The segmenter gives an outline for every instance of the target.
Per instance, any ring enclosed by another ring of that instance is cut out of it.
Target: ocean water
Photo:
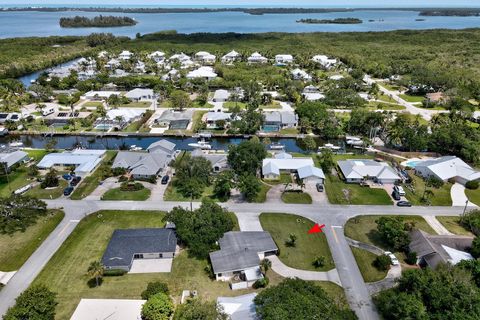
[[[113,15],[126,15],[135,19],[139,22],[136,26],[111,28],[60,28],[59,23],[59,18],[78,15],[92,17],[100,14],[93,12],[0,12],[0,38],[61,35],[87,35],[94,32],[110,32],[116,35],[135,37],[136,33],[145,34],[165,30],[176,30],[181,33],[211,32],[218,33],[227,32],[248,33],[271,32],[352,32],[386,31],[404,29],[434,29],[441,28],[452,29],[475,28],[480,27],[480,17],[420,17],[416,11],[387,10],[361,10],[350,12],[339,12],[308,14],[278,14],[252,15],[239,12],[197,13],[182,13],[136,14],[110,13]],[[325,19],[346,18],[348,17],[362,19],[365,23],[348,25],[326,24],[304,24],[295,22],[303,18]],[[415,21],[420,18],[426,21]],[[101,13],[108,16],[109,13]]]

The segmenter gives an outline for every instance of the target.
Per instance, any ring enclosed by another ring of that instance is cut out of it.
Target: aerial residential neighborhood
[[[0,124],[0,316],[5,320],[140,320],[271,320],[480,319],[480,105],[478,8],[434,8],[421,4],[403,9],[367,1],[373,10],[354,8],[357,4],[311,7],[302,2],[286,6],[194,6],[127,5],[116,8],[101,4],[36,6],[16,3],[0,7]],[[14,21],[15,29],[2,26],[3,21]]]

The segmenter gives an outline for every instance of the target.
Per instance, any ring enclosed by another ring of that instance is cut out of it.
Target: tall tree
[[[90,264],[87,271],[88,275],[95,279],[96,284],[97,288],[100,284],[100,280],[103,276],[105,269],[101,262],[99,261],[94,261],[90,263]]]
[[[237,175],[241,175],[246,174],[256,175],[257,171],[260,167],[263,160],[266,157],[267,153],[263,144],[257,141],[252,139],[253,140],[244,141],[237,145],[231,145],[229,148],[228,158],[227,159],[230,166]]]
[[[17,297],[15,305],[9,309],[2,319],[7,320],[24,320],[28,319],[45,320],[55,320],[55,309],[57,304],[56,298],[56,294],[52,292],[44,285],[33,285]]]

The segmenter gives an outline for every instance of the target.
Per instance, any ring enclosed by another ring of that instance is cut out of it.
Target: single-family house
[[[232,115],[231,113],[210,111],[206,113],[205,117],[205,121],[207,129],[216,129],[225,128],[232,119],[231,120]]]
[[[163,173],[172,159],[166,153],[158,152],[143,152],[123,151],[119,151],[112,165],[112,168],[125,168],[134,179],[148,179],[163,175]]]
[[[237,52],[234,50],[232,50],[232,51],[228,53],[221,58],[222,63],[227,64],[228,64],[232,63],[241,59],[241,55]]]
[[[1,152],[0,155],[0,163],[3,164],[2,172],[5,167],[8,171],[9,170],[15,165],[19,163],[28,161],[29,159],[28,155],[26,152],[19,150],[16,151],[10,152]]]
[[[320,91],[317,87],[312,85],[309,85],[305,87],[302,93],[302,95],[306,101],[315,101],[320,100],[325,98],[325,95],[322,93]]]
[[[455,265],[456,264],[463,260],[472,260],[474,259],[468,250],[472,245],[473,237],[454,235],[431,235],[421,230],[415,229],[409,233],[411,241],[409,245],[410,252],[415,252],[417,255],[417,263],[423,267],[429,267],[435,269],[438,265],[445,264]]]
[[[445,156],[434,159],[422,161],[420,161],[415,165],[415,172],[420,175],[426,178],[432,176],[443,181],[447,181],[451,179],[455,180],[455,181],[464,185],[469,181],[480,180],[480,172],[475,170],[461,159],[455,156]]]
[[[338,63],[339,62],[335,59],[329,58],[328,56],[324,55],[315,55],[311,60],[319,64],[326,69],[329,69],[337,65]]]
[[[156,62],[156,63],[161,62],[165,60],[165,53],[160,51],[155,51],[148,55],[148,58]]]
[[[345,77],[342,75],[339,74],[330,76],[329,77],[328,79],[336,81],[343,79]]]
[[[150,89],[136,88],[126,93],[125,96],[126,97],[131,100],[136,102],[144,100],[151,100],[155,99],[154,93],[152,89]]]
[[[152,259],[173,259],[175,255],[177,243],[177,237],[173,229],[161,228],[144,228],[140,229],[115,229],[101,260],[105,269],[118,269],[130,271],[135,260]]]
[[[426,100],[427,105],[430,104],[432,104],[432,108],[434,104],[443,104],[447,102],[448,101],[448,97],[442,92],[434,92],[430,93],[427,93],[426,96]]]
[[[100,101],[108,98],[112,95],[120,96],[122,92],[118,91],[90,91],[86,93],[85,93],[83,97],[85,99],[92,101]]]
[[[127,60],[131,59],[133,55],[134,54],[129,51],[125,50],[123,51],[119,54],[118,58],[122,60]]]
[[[170,80],[171,81],[175,81],[179,80],[181,76],[179,71],[176,69],[172,69],[167,72],[169,73],[167,73],[160,78],[164,81]]]
[[[360,183],[366,180],[371,180],[377,183],[386,184],[392,184],[401,180],[401,178],[394,169],[384,162],[380,162],[369,159],[352,159],[348,160],[344,160],[336,162],[346,182],[351,183]]]
[[[173,159],[175,155],[176,151],[176,144],[164,139],[159,140],[153,143],[148,147],[147,146],[147,151],[150,153],[160,153],[165,154],[168,158]]]
[[[247,58],[248,63],[251,64],[263,64],[268,62],[268,59],[260,54],[261,53],[255,52],[251,55],[251,56]]]
[[[293,63],[294,58],[293,57],[292,55],[288,54],[279,54],[275,56],[275,65],[280,66],[284,66]]]
[[[217,76],[212,67],[208,67],[204,66],[192,71],[191,71],[186,75],[187,79],[195,79],[202,78],[208,81],[211,80],[215,79]]]
[[[213,99],[214,102],[224,102],[228,100],[230,96],[229,90],[219,89],[215,91]]]
[[[191,59],[190,56],[187,55],[182,52],[182,53],[172,55],[169,59],[171,61],[176,61],[180,62],[185,60],[189,60]]]
[[[146,67],[145,63],[139,60],[139,61],[136,62],[133,69],[133,72],[137,73],[142,74],[146,73]]]
[[[178,111],[169,109],[164,111],[154,122],[160,126],[167,127],[172,130],[185,130],[188,126],[192,119],[194,111],[190,110]]]
[[[264,112],[264,128],[267,127],[269,128],[269,131],[278,131],[285,128],[295,128],[298,124],[298,116],[295,112],[291,111],[274,111],[270,112]]]
[[[257,280],[263,278],[260,268],[260,261],[269,256],[277,254],[278,248],[269,233],[264,231],[253,231],[243,232],[232,231],[226,233],[218,242],[221,250],[210,253],[210,259],[215,276],[217,281],[223,281],[244,282],[247,287],[251,285]]]
[[[195,60],[202,64],[208,65],[212,65],[214,64],[216,60],[216,56],[205,51],[200,51],[195,54]]]
[[[310,81],[312,80],[312,76],[307,73],[307,72],[301,69],[297,68],[291,71],[292,76],[294,80]]]
[[[255,293],[252,293],[234,297],[217,297],[217,304],[228,316],[230,320],[257,320],[256,309],[255,305],[254,300],[257,294]]]
[[[99,52],[97,56],[98,58],[103,59],[108,57],[108,52],[106,51],[103,51]]]
[[[97,168],[106,152],[105,150],[81,149],[77,149],[72,151],[67,151],[60,153],[52,153],[45,155],[37,165],[38,169],[43,169],[58,168],[63,169],[69,167],[74,167],[75,174],[79,176],[85,176],[87,175]]]
[[[229,167],[227,159],[227,154],[221,153],[223,154],[215,153],[207,153],[204,151],[200,149],[196,149],[191,152],[192,157],[201,157],[206,159],[209,160],[212,166],[212,169],[215,173],[223,171],[229,168]]]
[[[141,315],[142,307],[146,300],[109,299],[81,299],[74,312],[70,320],[106,319],[113,320],[140,320],[142,319]]]
[[[10,113],[0,113],[0,123],[4,123],[7,121],[18,122],[22,117],[22,115],[18,113],[13,112]]]
[[[282,172],[287,173],[295,173],[302,181],[307,182],[322,183],[326,177],[320,168],[316,168],[312,159],[310,158],[294,158],[288,153],[283,152],[278,154],[273,158],[267,158],[263,160],[262,167],[262,176],[266,179],[276,180],[279,179]]]

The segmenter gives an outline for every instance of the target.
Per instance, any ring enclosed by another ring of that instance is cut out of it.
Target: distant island
[[[92,18],[84,17],[86,16],[64,17],[60,18],[59,24],[63,28],[74,28],[97,27],[114,27],[133,26],[137,24],[137,21],[132,18],[123,16],[104,16],[100,15]]]
[[[423,10],[418,14],[421,16],[457,16],[461,17],[476,16],[480,16],[480,9],[462,8],[458,8],[460,9],[437,9]]]
[[[297,20],[297,23],[316,24],[359,24],[363,23],[363,20],[356,18],[337,18],[335,19],[303,19]]]

